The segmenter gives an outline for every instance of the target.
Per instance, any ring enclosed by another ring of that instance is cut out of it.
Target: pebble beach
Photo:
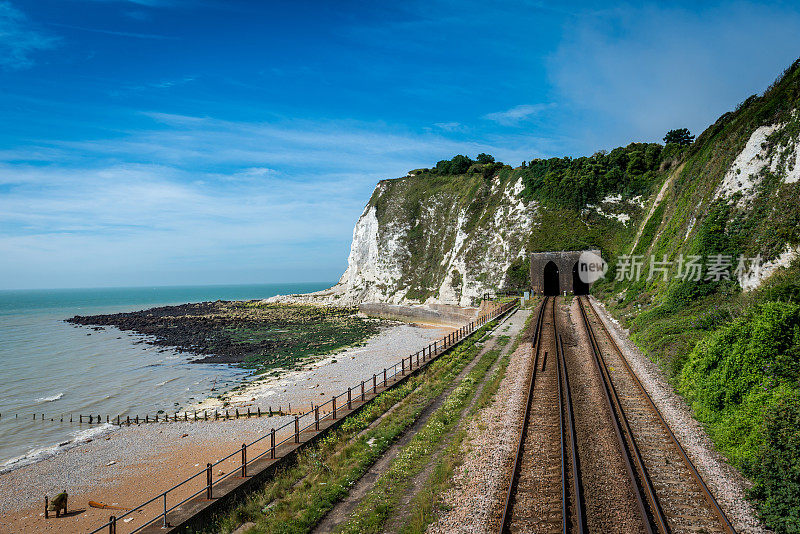
[[[209,462],[213,462],[248,442],[291,420],[292,415],[248,419],[147,424],[111,429],[105,433],[98,433],[87,441],[44,460],[0,475],[0,533],[89,531],[108,520],[109,514],[122,515],[123,511],[93,508],[88,505],[89,500],[121,508],[134,507],[202,469]],[[192,408],[211,410],[223,408],[255,411],[281,407],[284,411],[300,412],[318,404],[380,371],[451,331],[449,326],[435,325],[397,324],[385,327],[362,346],[350,348],[291,372],[261,378],[235,391],[199,403]],[[52,496],[64,490],[69,493],[70,516],[44,519],[44,496]],[[135,513],[129,521],[118,526],[118,532],[126,532],[142,524],[146,517],[153,517],[149,510],[144,513]],[[235,467],[221,463],[215,476]],[[204,476],[193,482],[199,489],[204,483]],[[159,513],[154,505],[152,512]]]

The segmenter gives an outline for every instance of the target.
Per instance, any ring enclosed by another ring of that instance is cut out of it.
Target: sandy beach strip
[[[207,462],[213,462],[292,419],[289,415],[248,419],[148,424],[121,428],[37,463],[0,475],[0,533],[52,532],[87,532],[106,522],[110,515],[120,515],[125,512],[88,507],[89,500],[122,507],[134,507],[203,469]],[[332,396],[418,350],[451,331],[448,327],[427,327],[404,324],[386,328],[363,346],[350,349],[319,361],[305,369],[289,372],[283,376],[266,378],[230,395],[228,409],[258,407],[263,409],[291,406],[295,412],[326,401]],[[59,518],[44,519],[44,495],[53,496],[63,490],[69,492],[69,509],[82,512]],[[164,503],[158,502],[149,506],[145,512],[133,514],[133,520],[118,525],[118,533],[128,532],[160,512]],[[206,486],[204,474],[168,498],[168,506]],[[235,470],[240,460],[235,454],[232,459],[214,468],[214,477]],[[222,406],[220,399],[210,399],[197,407],[208,409]]]

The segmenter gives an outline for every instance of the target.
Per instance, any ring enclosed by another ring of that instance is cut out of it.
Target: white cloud
[[[435,127],[446,132],[460,132],[468,130],[466,126],[458,122],[439,122],[434,124]]]
[[[536,115],[549,108],[553,107],[553,104],[536,104],[532,105],[526,104],[515,106],[505,111],[489,113],[484,118],[498,123],[504,126],[513,126]]]
[[[344,268],[353,227],[377,180],[404,175],[407,171],[459,153],[489,152],[502,159],[517,153],[491,144],[459,142],[437,134],[412,132],[385,124],[348,121],[284,121],[273,123],[233,122],[210,118],[150,113],[155,122],[151,130],[129,132],[121,138],[78,142],[46,141],[0,153],[0,258],[0,287],[47,287],[91,285],[271,281],[274,272],[285,272],[284,279],[336,279]],[[508,147],[518,143],[520,159],[531,155],[523,140],[506,140]]]
[[[36,52],[53,48],[58,42],[57,38],[45,34],[35,29],[25,15],[6,1],[0,1],[0,66],[9,69],[22,69],[31,67],[34,62],[31,56]]]

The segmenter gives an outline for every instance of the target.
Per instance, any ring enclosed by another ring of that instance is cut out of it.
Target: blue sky
[[[800,9],[792,3],[706,2],[631,4],[448,1],[364,2],[285,2],[213,0],[0,0],[0,288],[27,288],[319,281],[335,281],[344,269],[353,227],[376,182],[460,153],[490,152],[513,166],[535,157],[587,154],[634,141],[658,141],[669,128],[688,126],[695,134],[750,95],[764,90],[800,53]]]

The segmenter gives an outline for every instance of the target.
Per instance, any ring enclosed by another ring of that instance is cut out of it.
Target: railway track
[[[555,298],[546,297],[539,308],[533,339],[533,364],[530,375],[525,411],[500,527],[501,532],[586,532],[579,466],[574,420],[572,416],[570,387],[563,356],[563,344],[558,332]]]
[[[538,310],[533,339],[532,368],[530,374],[525,411],[500,525],[500,533],[547,532],[629,531],[637,524],[634,530],[650,533],[736,533],[732,526],[587,298],[579,296],[580,319],[587,333],[589,358],[567,362],[558,323],[556,298],[546,296]],[[601,425],[607,437],[603,451],[596,449],[586,458],[589,472],[581,474],[581,458],[592,444],[601,443],[591,439],[592,428],[586,425],[587,413]],[[595,497],[605,492],[610,484],[622,484],[627,498],[614,503],[622,513],[608,512]],[[600,380],[591,392],[584,384],[581,398],[573,398],[569,368],[582,380],[596,371]],[[587,519],[587,502],[588,498],[596,514],[599,505],[604,514]],[[583,415],[577,433],[573,401]],[[616,465],[616,475],[610,475],[611,464]],[[582,488],[590,483],[588,495]]]
[[[634,485],[648,532],[670,533],[719,532],[734,534],[735,530],[634,372],[587,297],[578,297],[581,318],[591,343],[596,365],[603,382],[609,404],[619,428],[620,445],[628,458],[628,464],[636,473],[630,478]]]

